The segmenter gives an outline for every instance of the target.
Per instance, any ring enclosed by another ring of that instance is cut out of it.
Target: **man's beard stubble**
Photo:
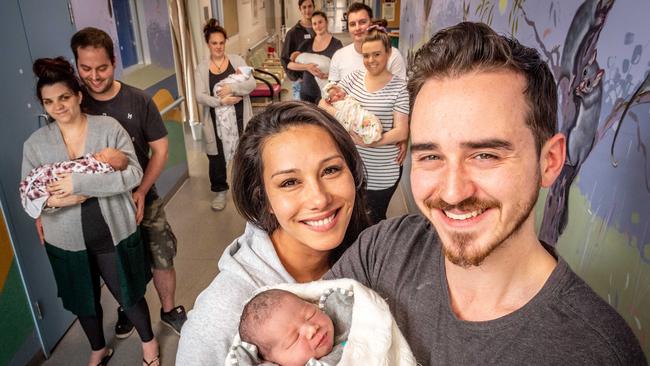
[[[511,237],[519,231],[525,221],[527,220],[535,206],[539,192],[535,191],[533,196],[526,201],[524,206],[520,206],[513,218],[515,224],[509,232],[502,236],[502,238],[497,237],[479,252],[469,253],[472,243],[476,238],[479,233],[451,232],[451,243],[442,242],[442,249],[447,259],[454,264],[464,268],[472,266],[480,266],[487,257]],[[472,196],[455,205],[450,204],[439,198],[434,199],[430,198],[423,201],[425,207],[431,210],[434,209],[445,211],[456,209],[466,212],[471,212],[479,210],[495,209],[501,210],[502,206],[501,202],[494,200],[481,200],[476,197]]]

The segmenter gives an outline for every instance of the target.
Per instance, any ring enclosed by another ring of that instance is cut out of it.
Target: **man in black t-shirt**
[[[565,261],[538,240],[535,230],[534,207],[541,187],[550,187],[560,174],[566,157],[565,136],[557,132],[557,88],[549,67],[534,49],[523,46],[515,40],[497,34],[485,24],[464,22],[436,33],[416,54],[409,75],[409,89],[411,108],[411,189],[421,214],[385,220],[365,231],[333,267],[325,278],[353,278],[377,291],[388,303],[419,364],[426,365],[528,364],[543,365],[647,365],[638,341],[621,316],[573,272]]]
[[[114,118],[127,130],[133,142],[138,160],[144,172],[140,186],[133,191],[133,199],[136,206],[136,219],[141,229],[143,239],[150,251],[152,262],[154,284],[161,302],[161,320],[179,334],[186,317],[184,306],[175,306],[176,273],[174,268],[173,259],[176,254],[177,241],[166,219],[162,201],[158,195],[154,183],[163,170],[168,156],[168,146],[167,131],[157,108],[151,98],[141,90],[125,84],[114,79],[115,59],[112,40],[106,32],[90,27],[79,31],[71,38],[71,45],[80,78],[86,88],[81,105],[88,114],[107,115]],[[134,328],[120,308],[115,331],[118,338],[127,338]]]

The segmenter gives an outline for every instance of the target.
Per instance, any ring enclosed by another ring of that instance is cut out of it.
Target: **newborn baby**
[[[307,283],[279,284],[270,289],[261,289],[243,308],[238,331],[233,340],[223,364],[227,366],[335,366],[417,366],[412,353],[389,310],[388,304],[375,292],[354,280],[339,279],[315,281]]]
[[[230,160],[234,155],[239,135],[237,124],[235,105],[222,105],[214,108],[217,121],[215,121],[218,127],[216,132],[223,145],[225,160]],[[242,66],[244,67],[238,67],[235,73],[231,74],[216,84],[215,84],[212,95],[217,96],[222,87],[226,85],[248,80],[252,75],[252,67]]]
[[[242,341],[256,345],[260,356],[265,360],[283,366],[304,366],[312,359],[320,359],[332,351],[334,343],[334,328],[332,319],[314,304],[304,300],[292,293],[287,291],[274,289],[263,292],[254,297],[245,307],[240,322],[240,334]]]
[[[322,297],[319,305],[307,301],[288,291],[277,289],[272,289],[259,293],[245,306],[240,320],[239,333],[242,341],[256,346],[258,354],[265,363],[262,365],[274,364],[285,366],[300,366],[335,365],[341,357],[344,341],[347,337],[353,302],[352,291],[336,292],[330,291]],[[339,324],[337,327],[326,311],[334,316],[341,315],[342,319],[338,319]],[[347,328],[339,323],[348,323]]]
[[[302,64],[315,64],[322,73],[326,75],[329,74],[329,71],[331,59],[329,57],[322,55],[313,53],[305,52],[294,51],[290,56],[290,60],[297,63]],[[327,83],[327,79],[321,79],[317,77],[313,77],[321,90]]]
[[[348,95],[334,82],[329,82],[322,89],[325,101],[329,102],[337,111],[335,116],[340,123],[344,126],[347,131],[355,133],[361,137],[365,144],[370,144],[381,139],[383,130],[381,122],[376,116],[363,108],[358,101]]]
[[[21,202],[26,212],[33,218],[38,218],[50,195],[47,189],[47,185],[57,180],[59,175],[66,173],[99,174],[113,172],[119,170],[124,170],[128,165],[128,159],[125,154],[114,148],[106,148],[94,154],[87,154],[80,158],[73,160],[47,164],[31,170],[27,177],[21,181],[19,187],[21,198]]]

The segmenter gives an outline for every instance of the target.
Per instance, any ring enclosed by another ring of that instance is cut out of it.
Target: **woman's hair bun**
[[[56,76],[70,75],[74,76],[74,70],[71,64],[63,57],[60,56],[55,58],[41,58],[36,60],[33,65],[33,72],[39,79],[43,78],[50,79],[54,79],[58,77]]]
[[[203,33],[206,43],[209,42],[210,35],[213,33],[222,33],[225,39],[226,37],[227,40],[227,35],[226,31],[223,27],[219,25],[219,21],[214,18],[210,18],[203,28]]]

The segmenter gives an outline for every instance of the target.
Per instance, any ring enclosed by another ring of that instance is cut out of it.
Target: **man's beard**
[[[483,248],[472,248],[471,244],[476,240],[476,236],[481,233],[450,232],[450,243],[442,242],[442,248],[445,255],[449,261],[456,265],[466,268],[473,266],[480,266],[485,259],[495,250],[520,230],[524,222],[527,220],[535,206],[539,192],[535,191],[533,196],[526,201],[523,206],[519,206],[512,219],[515,223],[511,230],[496,237]],[[481,211],[489,209],[495,209],[500,210],[502,207],[502,203],[495,200],[481,200],[475,197],[470,197],[455,205],[449,204],[440,198],[432,199],[426,199],[423,203],[429,209],[439,209],[445,211],[456,209],[466,212]]]

